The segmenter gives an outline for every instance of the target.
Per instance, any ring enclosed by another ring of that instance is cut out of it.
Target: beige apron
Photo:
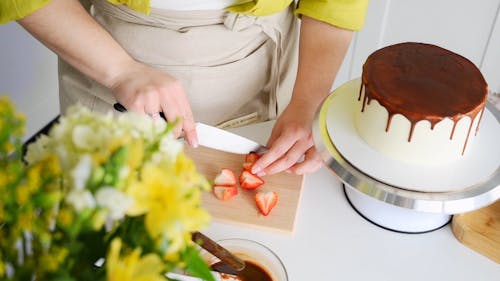
[[[91,13],[94,17],[130,55],[137,60],[165,71],[182,82],[196,120],[224,128],[234,127],[275,118],[289,102],[296,74],[297,54],[297,21],[293,14],[293,6],[280,13],[265,17],[255,17],[236,14],[221,10],[197,11],[179,11],[152,9],[151,14],[147,16],[134,11],[124,6],[113,5],[104,0],[92,0],[93,6]],[[65,112],[68,106],[79,102],[95,111],[105,112],[113,109],[112,105],[116,102],[108,89],[83,75],[63,61],[59,59],[59,83],[61,112]]]

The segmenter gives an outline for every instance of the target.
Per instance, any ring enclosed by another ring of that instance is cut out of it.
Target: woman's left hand
[[[314,116],[314,110],[312,109],[307,113],[303,106],[295,105],[291,103],[280,116],[277,120],[267,144],[268,150],[253,166],[252,172],[261,176],[265,175],[274,174],[283,171],[288,171],[297,174],[311,173],[319,169],[323,163],[321,158],[314,146],[312,135],[312,128]]]
[[[252,172],[260,175],[273,174],[283,171],[288,171],[298,174],[310,173],[319,169],[323,163],[321,157],[314,147],[312,135],[312,126],[316,109],[330,92],[334,80],[349,46],[353,32],[345,29],[340,28],[304,15],[302,19],[300,35],[298,71],[291,100],[287,107],[277,120],[267,145],[269,149],[253,166]]]

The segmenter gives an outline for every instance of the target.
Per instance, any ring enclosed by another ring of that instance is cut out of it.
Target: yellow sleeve
[[[244,14],[256,16],[265,16],[273,14],[282,11],[287,7],[288,7],[293,0],[255,0],[243,4],[232,6],[226,9],[226,10],[231,12]]]
[[[360,30],[363,26],[368,5],[368,0],[300,0],[297,8],[295,12],[299,17],[303,15],[334,25],[341,28],[352,30]]]
[[[48,4],[52,0],[0,0],[0,25],[11,21],[20,19],[26,16]]]

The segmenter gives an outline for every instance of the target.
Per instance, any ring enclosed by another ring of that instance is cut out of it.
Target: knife
[[[196,127],[198,138],[199,145],[207,147],[218,150],[239,154],[247,154],[250,152],[256,152],[257,154],[261,154],[268,150],[267,148],[260,144],[254,141],[236,134],[229,132],[225,130],[198,122],[196,122]]]
[[[257,154],[261,154],[267,151],[267,148],[259,143],[249,139],[216,127],[199,122],[195,123],[198,136],[199,145],[210,148],[237,154],[246,154],[250,152],[256,152]],[[126,112],[127,110],[124,106],[119,103],[115,103],[114,106],[115,110],[122,112]],[[160,116],[165,119],[164,113],[160,113]]]

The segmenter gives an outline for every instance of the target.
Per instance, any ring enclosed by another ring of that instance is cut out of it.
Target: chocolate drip
[[[462,152],[464,153],[475,118],[480,113],[476,134],[479,129],[479,124],[483,114],[487,95],[487,85],[482,75],[475,65],[464,57],[437,46],[420,43],[401,43],[378,50],[369,56],[363,67],[362,82],[358,99],[360,101],[364,89],[362,112],[372,99],[377,100],[388,112],[386,131],[390,129],[391,118],[396,114],[400,114],[406,117],[411,124],[408,141],[411,142],[415,126],[419,121],[426,120],[430,122],[432,131],[436,124],[446,118],[450,118],[454,122],[450,137],[450,141],[453,137],[457,123],[467,115],[471,121]]]
[[[454,139],[453,138],[454,133],[456,128],[457,122],[454,122],[450,136],[450,140]]]
[[[481,109],[480,118],[479,116],[478,124],[475,131],[475,134],[476,136],[479,130],[479,126],[481,122],[484,112],[485,108],[483,107],[482,111]]]
[[[394,115],[393,114],[389,114],[387,122],[385,131],[387,132],[389,131],[391,122]]]

